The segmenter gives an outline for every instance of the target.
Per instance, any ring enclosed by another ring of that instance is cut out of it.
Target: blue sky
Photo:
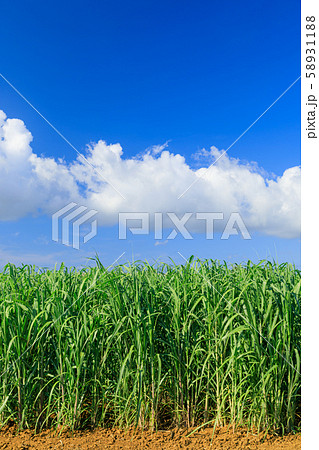
[[[1,22],[0,37],[2,42],[1,73],[80,151],[85,153],[87,144],[103,140],[108,144],[120,143],[123,150],[122,160],[132,159],[150,147],[170,141],[166,150],[173,155],[182,154],[187,165],[194,170],[209,166],[209,161],[200,161],[192,156],[202,148],[226,149],[300,74],[300,4],[296,1],[227,2],[201,1],[154,2],[150,1],[31,2],[14,1],[0,4]],[[133,257],[151,259],[171,257],[180,261],[178,253],[223,259],[232,262],[271,257],[300,264],[300,241],[295,232],[291,237],[251,226],[252,240],[246,241],[233,235],[226,243],[217,237],[208,243],[200,233],[190,242],[179,239],[155,246],[153,236],[132,236],[125,242],[117,240],[117,226],[101,219],[97,236],[78,251],[51,241],[51,218],[41,199],[22,215],[16,214],[9,219],[5,211],[1,218],[0,265],[10,261],[49,265],[63,260],[70,264],[85,264],[85,258],[97,252],[106,263],[110,263],[125,251],[124,260]],[[285,170],[300,165],[300,82],[298,82],[229,150],[229,158],[237,158],[242,165],[254,161],[265,178],[281,177]],[[32,152],[42,158],[63,158],[66,165],[74,163],[77,154],[0,78],[0,108],[8,118],[21,119],[32,134]],[[19,173],[8,163],[2,170],[19,184]],[[17,206],[21,200],[18,190],[9,198]],[[56,193],[49,188],[45,202],[49,204]],[[290,187],[286,184],[285,190],[281,201],[286,204]],[[292,214],[281,223],[294,219]],[[7,191],[0,192],[0,196],[7,197]],[[94,187],[88,186],[90,194]]]

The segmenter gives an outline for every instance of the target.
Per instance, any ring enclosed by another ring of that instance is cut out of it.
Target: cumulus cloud
[[[195,155],[196,161],[202,161],[204,166],[194,169],[188,164],[183,156],[171,153],[168,149],[168,143],[152,147],[134,158],[126,159],[120,144],[108,144],[102,140],[87,146],[86,157],[88,164],[79,156],[70,164],[53,158],[46,158],[35,154],[31,148],[32,135],[21,120],[7,118],[4,112],[0,111],[0,220],[16,220],[30,214],[51,214],[72,201],[99,211],[99,225],[113,225],[118,222],[118,212],[175,212],[178,216],[188,212],[223,212],[226,220],[232,212],[239,212],[250,232],[256,231],[281,237],[298,237],[300,232],[300,167],[289,168],[280,176],[269,176],[255,163],[245,163],[226,154],[219,159],[222,151],[213,147],[209,150],[202,150]],[[178,197],[195,181],[197,182],[179,200]],[[218,158],[218,161],[208,171],[206,166]],[[194,222],[191,226],[197,231],[202,231]]]

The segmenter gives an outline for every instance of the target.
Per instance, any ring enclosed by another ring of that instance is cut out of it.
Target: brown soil
[[[147,431],[141,432],[127,431],[98,429],[94,431],[78,431],[74,433],[65,432],[60,435],[52,431],[45,431],[36,435],[31,430],[22,431],[17,434],[12,428],[2,429],[0,433],[0,449],[17,449],[21,450],[32,449],[42,450],[47,449],[76,449],[80,450],[97,449],[147,449],[151,450],[195,449],[221,449],[225,450],[242,449],[260,449],[265,450],[276,449],[299,450],[301,446],[301,435],[289,435],[283,438],[269,435],[264,439],[264,434],[255,435],[244,430],[230,431],[225,427],[217,430],[212,441],[212,428],[200,429],[190,436],[191,430],[167,430],[154,433]]]

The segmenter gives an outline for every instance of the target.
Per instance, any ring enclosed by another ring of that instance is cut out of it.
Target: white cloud
[[[186,212],[224,212],[226,221],[231,212],[239,212],[250,232],[256,231],[281,237],[298,237],[300,232],[300,167],[289,168],[280,176],[268,179],[264,171],[254,163],[244,163],[226,154],[207,172],[205,166],[194,170],[187,164],[183,156],[170,153],[167,149],[167,144],[152,147],[135,158],[125,159],[120,144],[108,145],[102,140],[87,147],[86,159],[112,184],[106,183],[96,172],[78,156],[70,165],[62,161],[36,155],[31,148],[32,136],[20,119],[8,119],[0,110],[0,220],[16,220],[30,214],[51,214],[71,201],[83,204],[99,211],[99,225],[112,225],[117,223],[118,212],[174,212],[181,215]],[[202,161],[206,158],[206,165],[220,156],[221,152],[213,146],[210,151],[201,150],[195,159]],[[179,201],[179,195],[199,177],[201,177]],[[123,194],[125,200],[113,189],[112,185]],[[196,232],[196,223],[192,224]]]
[[[154,245],[154,246],[167,245],[169,241],[167,239],[164,241],[156,241]]]

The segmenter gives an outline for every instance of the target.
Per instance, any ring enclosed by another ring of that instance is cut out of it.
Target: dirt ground
[[[130,431],[126,432],[116,429],[107,430],[101,429],[90,431],[65,432],[60,435],[50,430],[36,434],[29,430],[16,433],[12,427],[0,430],[0,449],[13,449],[17,450],[36,449],[40,450],[49,449],[76,449],[80,450],[97,449],[143,449],[156,450],[162,449],[166,450],[185,449],[221,449],[225,450],[242,449],[283,449],[296,450],[301,448],[301,435],[290,435],[283,438],[268,435],[264,440],[264,434],[254,435],[244,430],[230,431],[225,427],[216,430],[212,440],[213,429],[209,428],[199,430],[189,436],[192,430],[172,430],[158,431],[153,433],[149,431],[139,432]]]

